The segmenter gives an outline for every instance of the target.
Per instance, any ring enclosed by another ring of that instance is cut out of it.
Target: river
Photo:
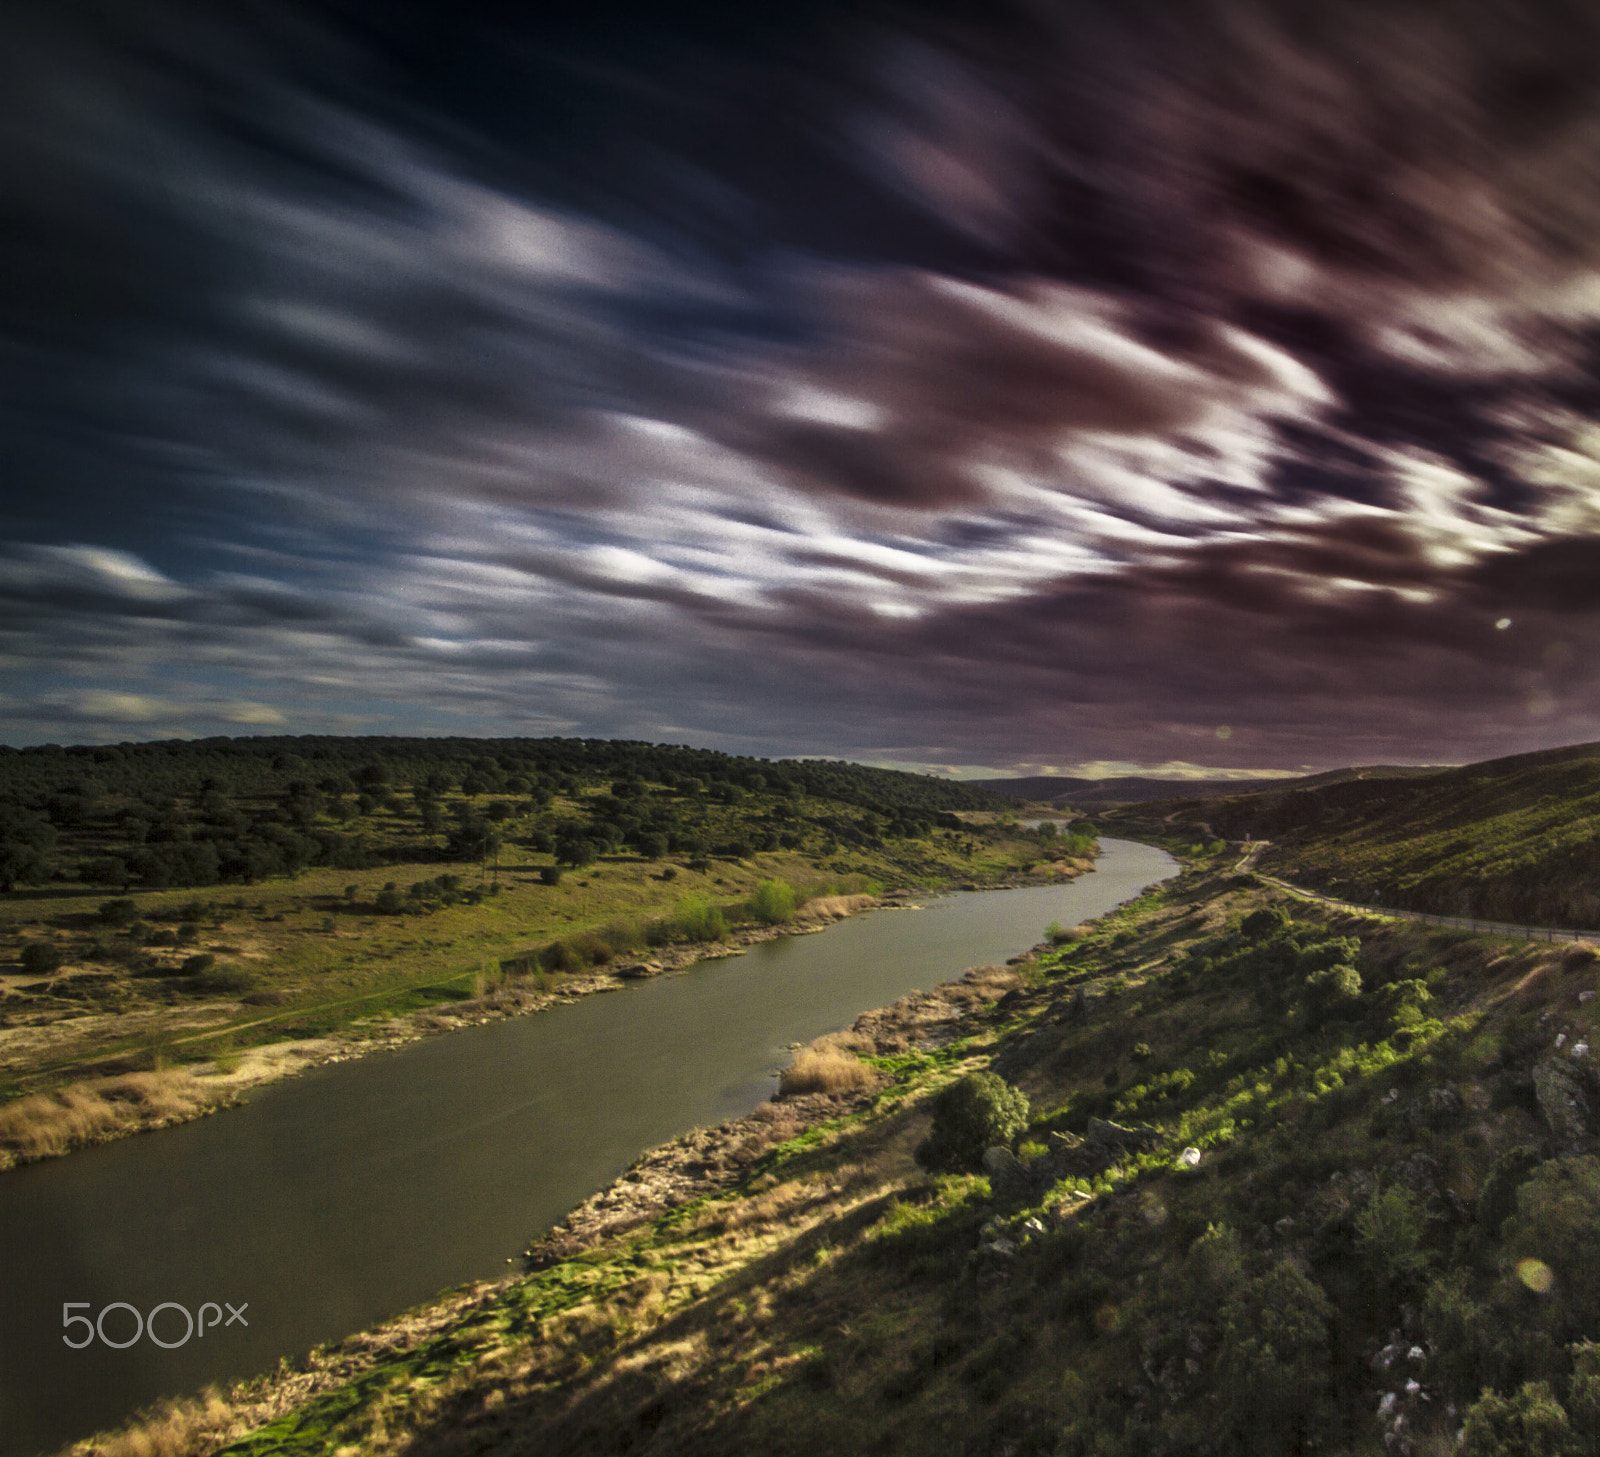
[[[279,1359],[382,1321],[453,1285],[505,1273],[508,1260],[642,1152],[685,1131],[746,1113],[772,1094],[785,1046],[849,1024],[863,1011],[1028,949],[1053,919],[1069,926],[1104,913],[1178,869],[1162,850],[1108,839],[1095,872],[1063,885],[930,898],[923,909],[865,914],[817,934],[764,942],[746,953],[523,1018],[489,1024],[308,1073],[257,1092],[243,1108],[0,1174],[0,1256],[5,1272],[0,1332],[0,1457],[27,1457],[113,1423],[155,1398],[270,1369]],[[207,1301],[203,1336],[181,1339]],[[141,1339],[137,1322],[170,1301]]]

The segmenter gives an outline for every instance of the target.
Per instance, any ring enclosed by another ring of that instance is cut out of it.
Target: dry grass
[[[880,1078],[876,1071],[860,1061],[844,1044],[848,1043],[864,1051],[872,1048],[871,1040],[854,1033],[843,1033],[821,1038],[798,1053],[790,1065],[780,1073],[779,1096],[813,1093],[834,1093],[870,1090],[879,1086]]]
[[[804,920],[837,920],[851,915],[863,909],[878,904],[875,896],[864,894],[820,896],[806,901],[798,913],[798,918]]]
[[[249,1425],[213,1386],[194,1399],[169,1400],[121,1432],[73,1446],[73,1457],[151,1457],[188,1457],[195,1453],[215,1449],[222,1442],[244,1434]]]
[[[24,1097],[0,1108],[0,1168],[63,1154],[71,1149],[142,1129],[191,1119],[220,1101],[217,1091],[205,1087],[187,1071],[139,1072],[72,1085],[50,1093]]]

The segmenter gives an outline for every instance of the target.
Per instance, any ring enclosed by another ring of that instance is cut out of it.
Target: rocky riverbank
[[[418,1348],[494,1304],[521,1277],[509,1275],[464,1286],[376,1328],[279,1363],[276,1370],[223,1389],[213,1386],[196,1397],[169,1400],[115,1434],[91,1437],[64,1449],[60,1457],[206,1457],[322,1394],[346,1385],[376,1366]],[[642,1154],[622,1175],[575,1207],[561,1222],[523,1251],[525,1275],[562,1264],[692,1201],[739,1184],[767,1152],[809,1130],[864,1108],[873,1099],[873,1088],[778,1097],[742,1117],[689,1133]],[[820,1044],[885,1055],[947,1042],[1023,981],[1014,967],[972,968],[957,979],[861,1014],[848,1030],[819,1040]]]

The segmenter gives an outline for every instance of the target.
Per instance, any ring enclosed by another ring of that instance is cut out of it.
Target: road
[[[1428,924],[1533,940],[1555,941],[1578,941],[1600,936],[1600,932],[1589,932],[1497,922],[1475,918],[1446,916],[1410,910],[1372,906],[1346,901],[1303,887],[1254,869],[1255,859],[1271,842],[1262,840],[1246,842],[1246,849],[1234,867],[1235,873],[1251,873],[1257,880],[1293,894],[1318,901],[1330,908],[1424,922]]]

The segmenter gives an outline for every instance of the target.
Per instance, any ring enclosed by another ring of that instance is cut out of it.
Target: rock
[[[1578,999],[1581,1005],[1595,998],[1596,994],[1595,990],[1587,990],[1579,993]]]
[[[1106,1120],[1090,1117],[1086,1132],[1087,1141],[1100,1144],[1139,1148],[1150,1147],[1159,1141],[1159,1131],[1147,1125],[1127,1127]]]
[[[1028,1170],[1008,1148],[994,1146],[986,1150],[983,1156],[983,1168],[990,1180],[991,1190],[995,1198],[1002,1203],[1027,1202],[1033,1193],[1033,1182]]]
[[[1181,1152],[1176,1161],[1177,1166],[1183,1169],[1190,1170],[1197,1169],[1201,1162],[1201,1154],[1198,1148],[1192,1146],[1186,1148]]]
[[[646,961],[625,965],[617,968],[615,974],[620,977],[632,979],[642,979],[652,977],[661,973],[663,969],[662,965],[655,962]]]
[[[1595,1129],[1595,1095],[1593,1065],[1587,1059],[1577,1060],[1556,1053],[1537,1065],[1533,1072],[1533,1082],[1540,1112],[1557,1141],[1569,1150],[1575,1149],[1591,1137]]]

